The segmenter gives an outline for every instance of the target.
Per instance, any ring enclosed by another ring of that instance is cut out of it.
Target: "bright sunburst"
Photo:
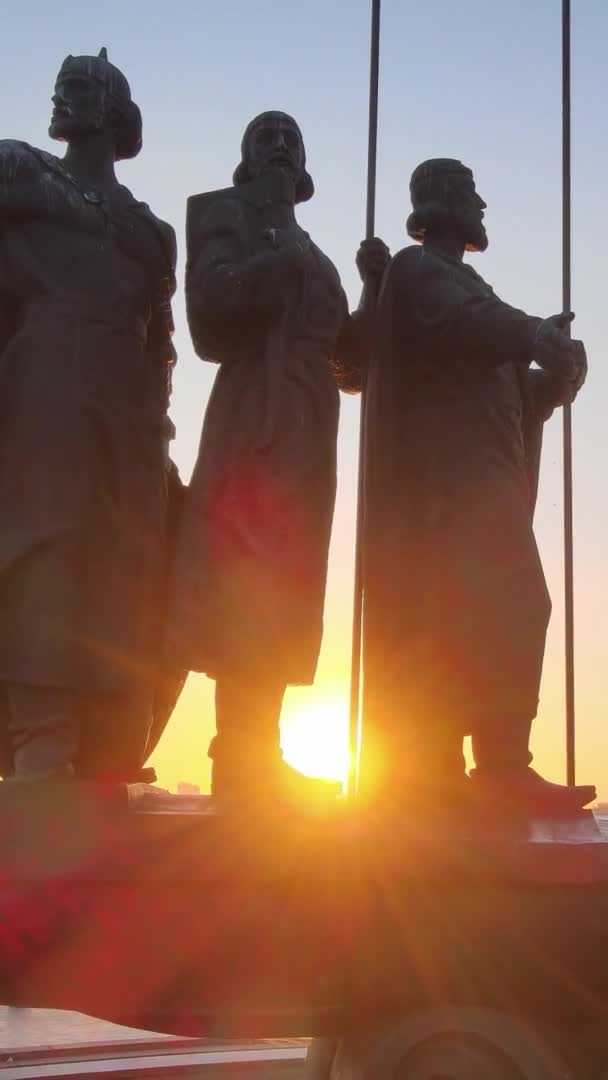
[[[348,773],[348,707],[342,698],[327,698],[320,701],[307,702],[298,700],[286,701],[282,721],[282,746],[285,758],[290,764],[305,774],[322,778],[345,781]]]

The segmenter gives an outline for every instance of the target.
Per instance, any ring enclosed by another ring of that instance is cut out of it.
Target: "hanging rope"
[[[363,538],[364,516],[364,477],[366,390],[363,384],[360,408],[357,509],[351,666],[349,729],[349,755],[350,767],[348,781],[348,794],[352,798],[356,792],[361,731],[361,662],[363,595]],[[369,109],[368,162],[366,216],[366,240],[374,237],[377,148],[380,17],[380,0],[372,0]]]
[[[573,490],[572,467],[572,421],[570,403],[563,407],[564,507],[564,565],[565,611],[566,727],[567,784],[575,785],[575,687],[574,664],[574,599],[573,576]],[[570,0],[562,0],[562,305],[564,313],[571,311],[571,23]]]

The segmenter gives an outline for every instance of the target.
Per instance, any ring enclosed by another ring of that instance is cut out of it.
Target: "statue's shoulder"
[[[448,261],[435,252],[419,244],[415,244],[403,249],[396,254],[393,259],[393,264],[396,264],[396,269],[400,274],[425,275],[441,275],[449,272],[453,268],[452,260]]]
[[[128,189],[124,189],[130,197],[132,207],[136,209],[140,214],[148,219],[159,231],[168,247],[176,250],[176,235],[175,230],[171,224],[154,213],[148,203],[137,200]]]
[[[418,244],[410,244],[410,247],[402,247],[400,252],[396,252],[392,257],[389,272],[393,279],[400,278],[418,273],[423,252],[423,248]]]
[[[413,270],[420,262],[424,249],[418,244],[413,244],[396,252],[392,259],[391,265],[398,269],[405,271]]]
[[[132,192],[124,185],[119,186],[120,197],[128,212],[133,213],[146,222],[156,233],[161,242],[165,255],[173,273],[175,273],[177,258],[177,245],[176,234],[173,226],[156,215],[147,203],[136,199]]]
[[[167,259],[173,274],[175,274],[177,262],[177,242],[175,230],[171,224],[158,217],[149,210],[151,217],[159,232]]]
[[[29,144],[22,141],[11,139],[0,139],[0,159],[2,162],[11,161],[18,163],[22,161],[33,161],[37,151]]]
[[[10,184],[21,181],[27,177],[32,177],[57,167],[58,160],[48,153],[32,146],[25,142],[12,139],[2,139],[0,143],[0,175],[4,185]]]
[[[392,268],[401,288],[406,287],[427,290],[440,280],[448,280],[457,284],[472,293],[488,291],[489,287],[469,265],[456,259],[420,245],[413,245],[398,252],[392,261]]]
[[[160,234],[167,258],[174,273],[175,272],[177,260],[177,242],[175,230],[171,224],[158,217],[152,212],[147,204],[141,204],[147,212],[152,222],[156,227]]]
[[[421,258],[423,250],[420,245],[412,245],[397,251],[392,258],[386,275],[385,286],[389,290],[398,290],[409,287],[412,281],[419,273]]]

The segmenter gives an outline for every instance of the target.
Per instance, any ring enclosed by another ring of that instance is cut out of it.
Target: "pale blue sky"
[[[4,91],[0,108],[0,137],[17,137],[54,150],[46,134],[55,72],[66,53],[96,52],[106,44],[111,59],[125,71],[144,116],[144,149],[136,161],[119,165],[121,179],[177,229],[182,277],[185,200],[188,194],[229,184],[245,123],[261,109],[280,108],[293,113],[301,125],[317,193],[301,211],[301,221],[337,265],[353,305],[359,296],[353,257],[364,227],[367,121],[369,6],[368,0],[173,0],[126,0],[98,5],[1,0]],[[560,0],[383,0],[377,230],[394,249],[403,246],[409,175],[416,164],[429,156],[456,156],[472,166],[488,208],[489,251],[474,264],[504,298],[540,315],[561,307],[560,232]],[[578,316],[574,329],[587,343],[592,374],[575,413],[577,638],[580,779],[597,781],[608,799],[608,713],[601,674],[608,661],[606,450],[608,387],[603,326],[605,268],[600,253],[607,233],[606,184],[608,160],[606,132],[608,7],[603,0],[573,0],[573,304]],[[540,716],[535,737],[538,764],[557,779],[563,771],[562,553],[560,420],[553,420],[547,432],[537,531],[554,604]],[[321,679],[339,663],[345,693],[354,519],[357,404],[344,402],[340,440],[340,476]],[[195,359],[187,334],[181,288],[175,302],[178,360],[172,414],[179,430],[174,453],[185,477],[189,476],[213,371]],[[168,745],[191,746],[189,776],[200,779],[210,720],[211,686],[200,678],[190,687],[188,702],[204,718],[200,727],[178,714]]]

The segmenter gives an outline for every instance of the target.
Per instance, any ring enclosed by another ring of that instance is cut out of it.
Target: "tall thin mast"
[[[363,608],[363,536],[364,514],[364,462],[366,391],[363,384],[361,399],[360,414],[356,536],[351,667],[349,735],[350,768],[348,782],[349,796],[354,796],[356,789],[357,765],[360,737],[362,616]],[[367,194],[366,213],[366,239],[374,237],[377,148],[380,18],[380,0],[372,0],[369,108]]]
[[[574,663],[574,598],[573,575],[573,488],[572,465],[572,429],[571,404],[566,404],[563,409],[563,421],[564,549],[565,625],[566,713],[566,738],[567,784],[575,785],[575,686]],[[562,306],[565,313],[571,311],[571,25],[570,0],[562,0]]]

